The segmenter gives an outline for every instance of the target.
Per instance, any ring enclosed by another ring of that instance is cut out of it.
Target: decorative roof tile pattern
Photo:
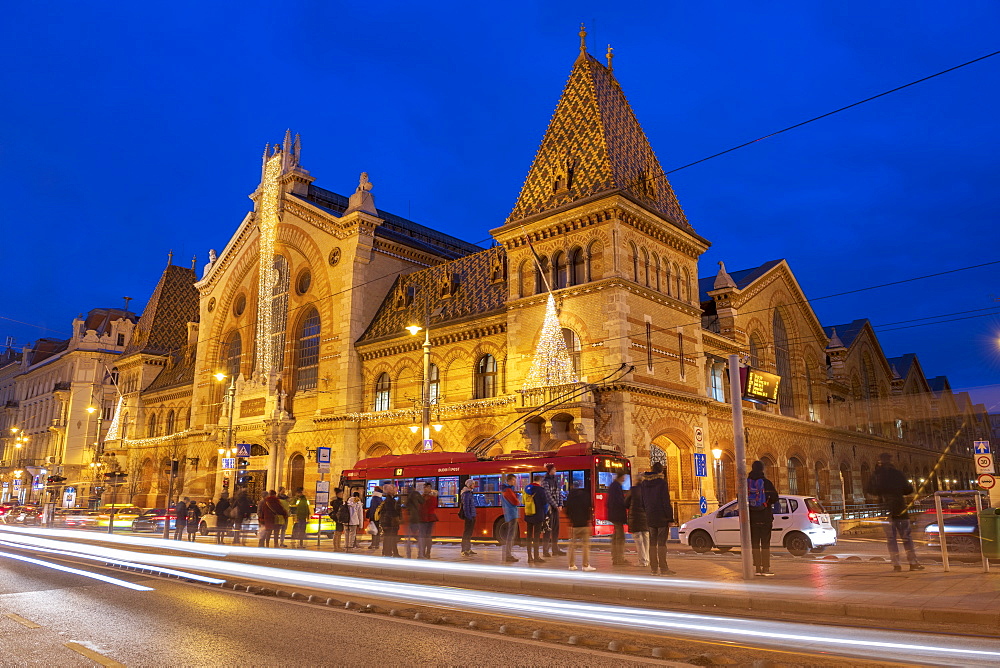
[[[199,295],[193,284],[198,280],[195,271],[190,268],[168,265],[162,275],[133,332],[131,341],[124,354],[144,353],[160,355],[175,351],[187,345],[187,323],[199,321]]]
[[[170,353],[167,365],[144,391],[151,392],[193,384],[195,364],[195,354],[191,346],[185,346],[180,350]]]
[[[508,219],[509,223],[603,193],[622,192],[684,229],[691,229],[667,179],[619,84],[607,68],[589,55],[581,53],[574,66],[513,210]]]
[[[508,293],[506,274],[506,253],[502,247],[495,247],[478,253],[399,277],[387,295],[365,333],[358,339],[359,343],[405,334],[405,327],[414,324],[424,326],[428,315],[432,315],[430,325],[434,327],[452,322],[503,311]]]

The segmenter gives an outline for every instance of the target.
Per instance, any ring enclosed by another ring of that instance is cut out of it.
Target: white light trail
[[[872,659],[880,656],[902,662],[995,666],[1000,664],[1000,640],[992,638],[952,637],[936,634],[832,626],[646,609],[628,606],[582,602],[436,586],[374,580],[183,556],[138,553],[82,544],[91,553],[112,558],[192,569],[213,574],[275,584],[295,585],[314,590],[391,600],[410,604],[428,605],[488,614],[509,615],[596,627],[651,631],[694,639],[737,642],[760,647]],[[66,547],[66,543],[25,535],[17,535],[11,541],[26,545]],[[274,550],[261,549],[268,555],[275,556]],[[545,570],[545,577],[556,574]]]
[[[95,573],[38,560],[28,557],[2,552],[0,552],[0,557],[4,557],[38,565],[52,569],[79,575],[138,591],[154,591],[154,589],[115,578]]]

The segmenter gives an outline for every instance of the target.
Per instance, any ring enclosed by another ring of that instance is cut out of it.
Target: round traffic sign
[[[992,474],[980,474],[978,477],[978,485],[984,489],[992,489],[996,484],[996,477]]]
[[[980,468],[989,468],[993,465],[992,455],[980,455],[976,457],[977,466]]]

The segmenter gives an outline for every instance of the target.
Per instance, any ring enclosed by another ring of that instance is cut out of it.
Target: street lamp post
[[[405,328],[413,335],[417,335],[422,329],[425,333],[425,339],[423,345],[423,380],[421,392],[421,417],[422,449],[427,452],[433,449],[430,433],[430,356],[431,346],[429,336],[429,327],[421,327],[417,325],[412,325]]]
[[[716,499],[720,506],[724,502],[723,495],[724,488],[722,478],[722,468],[721,459],[723,452],[721,448],[713,448],[711,452],[712,452],[714,464],[715,487]]]
[[[230,378],[230,382],[226,390],[226,395],[225,399],[228,409],[228,424],[226,440],[225,451],[230,458],[233,452],[234,419],[235,405],[236,376],[234,373]],[[220,371],[212,375],[218,382],[222,382],[227,378],[226,374]],[[220,448],[218,453],[223,454],[223,449]],[[221,465],[221,456],[220,458],[220,467]]]

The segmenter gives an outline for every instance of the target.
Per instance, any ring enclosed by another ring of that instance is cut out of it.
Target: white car
[[[836,529],[832,526],[829,516],[815,497],[790,495],[780,495],[775,514],[771,538],[771,547],[784,547],[795,556],[804,556],[808,551],[821,552],[827,546],[836,545],[837,539]],[[688,545],[696,552],[705,553],[714,548],[724,551],[740,546],[740,531],[737,502],[733,500],[718,510],[687,522],[680,527],[679,536],[681,543]]]

